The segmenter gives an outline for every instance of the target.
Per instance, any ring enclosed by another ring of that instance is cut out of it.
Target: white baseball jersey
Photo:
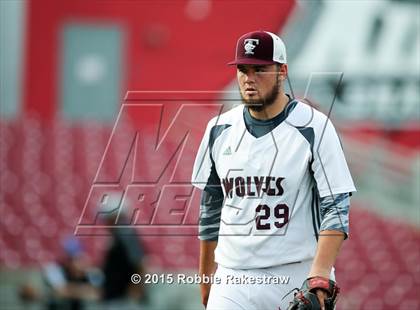
[[[320,223],[319,198],[335,194],[354,192],[355,188],[336,131],[329,119],[323,114],[304,103],[295,100],[290,102],[283,113],[283,117],[270,132],[259,137],[255,137],[248,131],[244,117],[248,110],[243,104],[213,119],[209,122],[195,160],[191,184],[201,189],[211,186],[221,186],[224,197],[217,248],[215,252],[216,263],[229,268],[240,269],[262,268],[311,259],[315,254]]]

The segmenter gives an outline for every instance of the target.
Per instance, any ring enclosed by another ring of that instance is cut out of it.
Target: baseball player
[[[208,124],[194,163],[192,184],[202,190],[199,225],[200,251],[199,273],[203,276],[212,276],[220,281],[201,284],[202,304],[209,309],[325,309],[333,309],[339,290],[335,282],[333,266],[342,243],[348,237],[348,215],[350,195],[355,189],[343,152],[341,144],[333,125],[325,115],[285,93],[284,86],[288,71],[285,45],[279,37],[267,31],[254,31],[241,36],[237,42],[235,60],[228,65],[236,65],[238,84],[243,103],[211,120]]]

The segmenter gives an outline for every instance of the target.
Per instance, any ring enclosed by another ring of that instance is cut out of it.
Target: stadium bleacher
[[[67,235],[72,233],[80,215],[80,205],[84,203],[96,172],[93,166],[89,168],[88,163],[99,163],[112,128],[92,124],[74,126],[64,123],[55,122],[51,128],[45,127],[39,119],[32,118],[19,124],[0,121],[0,128],[3,134],[1,160],[2,189],[1,194],[2,208],[9,210],[0,218],[2,230],[0,237],[0,263],[8,268],[15,269],[24,266],[39,266],[44,263],[58,258],[61,250],[60,241]],[[398,305],[407,305],[406,310],[419,303],[416,294],[419,283],[418,270],[420,234],[417,227],[408,225],[403,221],[390,221],[365,208],[360,208],[357,204],[352,206],[351,219],[351,237],[345,244],[336,267],[339,272],[339,280],[344,292],[341,303],[345,309],[384,309]],[[148,254],[148,263],[151,268],[163,271],[183,270],[193,268],[197,265],[198,251],[198,241],[196,236],[167,236],[164,230],[161,236],[144,236],[143,240]],[[80,237],[93,261],[100,262],[101,254],[106,242],[106,236],[86,236]],[[386,294],[394,298],[383,299],[383,287],[387,288]]]

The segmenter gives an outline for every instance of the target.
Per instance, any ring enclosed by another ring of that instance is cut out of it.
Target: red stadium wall
[[[212,1],[207,16],[201,20],[191,18],[188,12],[195,10],[196,14],[205,11],[206,7],[200,7],[200,1],[95,1],[67,0],[63,1],[44,0],[29,2],[27,28],[24,107],[24,112],[30,114],[34,112],[44,119],[53,119],[57,114],[59,92],[59,80],[61,32],[63,25],[70,22],[103,24],[110,23],[119,25],[124,31],[123,85],[121,99],[127,90],[222,90],[232,79],[235,71],[227,69],[225,65],[233,57],[236,39],[240,34],[257,29],[266,29],[277,33],[285,23],[294,5],[294,0],[278,1],[260,1],[257,6],[253,2],[221,1]]]

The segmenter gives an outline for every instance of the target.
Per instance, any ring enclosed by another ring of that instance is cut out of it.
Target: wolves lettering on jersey
[[[213,119],[209,123],[197,154],[192,177],[192,184],[201,189],[209,188],[213,186],[220,188],[225,197],[221,211],[219,234],[215,257],[217,263],[225,267],[242,269],[263,268],[314,258],[317,241],[316,236],[319,220],[319,210],[316,210],[319,197],[356,191],[342,151],[340,142],[333,126],[326,116],[301,102],[291,101],[279,121],[272,125],[272,130],[256,137],[251,134],[245,120],[247,109],[241,105]],[[262,126],[257,122],[253,126]]]
[[[268,196],[280,196],[284,194],[284,190],[281,183],[284,179],[283,177],[263,176],[252,176],[243,177],[239,176],[234,178],[233,177],[227,178],[222,178],[222,183],[227,197],[232,198],[233,192],[239,197],[249,196],[250,197],[261,197],[264,193]]]

